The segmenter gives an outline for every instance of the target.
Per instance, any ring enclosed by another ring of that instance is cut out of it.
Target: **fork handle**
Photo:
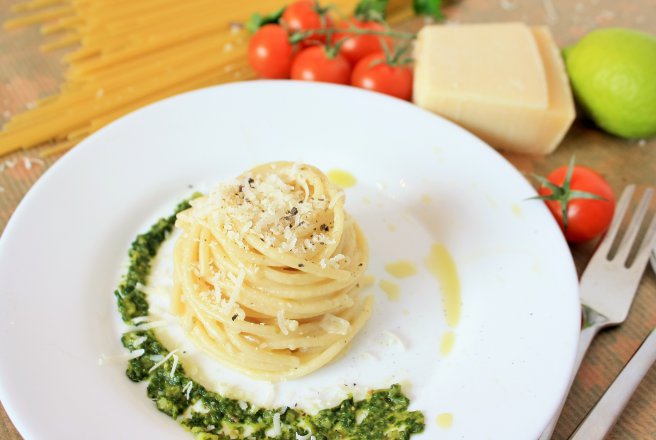
[[[617,420],[628,402],[642,380],[656,360],[656,329],[654,329],[608,389],[576,430],[570,440],[601,440],[606,436]]]
[[[540,436],[538,440],[549,440],[552,436],[556,426],[570,390],[572,386],[577,373],[582,363],[584,357],[594,338],[604,325],[604,321],[598,320],[591,323],[580,332],[578,346],[573,371],[561,402],[549,423]]]

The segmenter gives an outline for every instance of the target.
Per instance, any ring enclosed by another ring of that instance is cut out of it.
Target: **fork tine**
[[[639,204],[632,217],[631,221],[623,238],[619,246],[615,257],[625,262],[632,248],[646,214],[652,196],[653,190],[650,188],[644,191]]]
[[[597,254],[606,258],[615,239],[631,200],[635,189],[635,185],[628,185],[623,191],[618,202],[617,202],[615,211],[611,223],[607,232],[598,246],[599,246]]]
[[[635,257],[631,265],[631,269],[633,266],[640,268],[647,266],[647,261],[651,255],[652,251],[656,246],[656,212],[652,218],[650,225],[647,231]]]

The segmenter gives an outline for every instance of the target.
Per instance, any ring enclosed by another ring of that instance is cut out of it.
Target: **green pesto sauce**
[[[275,414],[280,414],[281,434],[275,438],[283,440],[296,440],[296,434],[303,435],[310,433],[318,440],[345,439],[349,440],[394,439],[409,439],[411,435],[424,431],[424,415],[418,411],[408,411],[409,401],[403,394],[399,385],[393,385],[389,388],[372,391],[366,399],[359,401],[348,398],[333,408],[325,409],[314,415],[292,408],[264,409],[226,397],[208,390],[186,375],[183,366],[179,363],[171,376],[174,359],[170,357],[162,366],[149,373],[156,362],[150,358],[154,355],[166,356],[169,352],[157,339],[151,330],[136,330],[124,334],[121,339],[123,346],[131,351],[144,348],[144,356],[130,360],[126,373],[129,379],[135,382],[147,381],[147,394],[160,411],[168,415],[194,434],[197,440],[262,439],[268,438],[267,430],[271,435]],[[115,292],[119,311],[125,323],[130,324],[134,318],[147,316],[149,308],[145,293],[138,287],[146,284],[152,261],[161,245],[173,229],[177,213],[188,208],[190,202],[184,201],[177,206],[173,215],[160,219],[146,232],[137,236],[129,250],[130,265],[126,275]],[[137,339],[144,340],[140,345],[134,346]]]

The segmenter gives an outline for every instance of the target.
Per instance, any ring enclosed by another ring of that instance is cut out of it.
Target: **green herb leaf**
[[[356,18],[362,21],[383,21],[385,18],[385,12],[388,4],[388,0],[360,0],[356,6],[354,12]]]
[[[275,12],[269,14],[263,15],[256,13],[252,14],[250,18],[246,24],[247,29],[252,33],[254,33],[261,27],[267,24],[278,23],[285,10],[285,7],[283,7]]]
[[[416,15],[423,15],[432,17],[437,20],[441,20],[445,18],[442,12],[442,0],[413,0],[413,8]]]

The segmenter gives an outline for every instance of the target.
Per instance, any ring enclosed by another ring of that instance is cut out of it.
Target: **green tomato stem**
[[[353,26],[345,29],[332,27],[328,28],[312,29],[304,31],[298,31],[291,34],[290,39],[291,42],[297,42],[305,38],[310,37],[313,35],[331,35],[335,33],[344,33],[358,35],[369,35],[386,36],[394,38],[410,40],[416,39],[416,33],[397,31],[391,30],[391,29],[382,31],[367,29],[362,29]]]

